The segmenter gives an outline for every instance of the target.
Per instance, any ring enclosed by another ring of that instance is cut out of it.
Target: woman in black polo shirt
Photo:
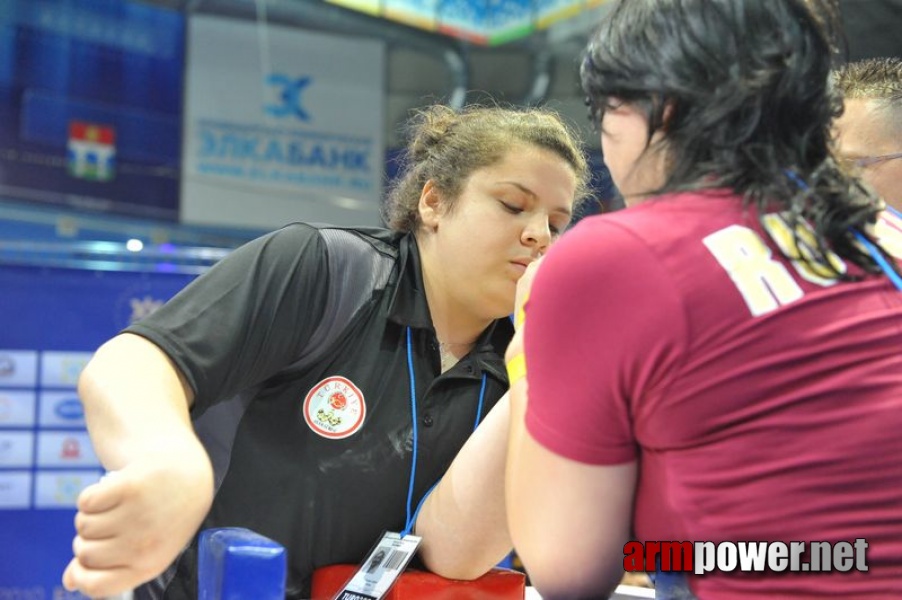
[[[64,575],[65,586],[98,597],[154,581],[138,589],[138,597],[190,598],[196,596],[197,530],[215,527],[246,527],[282,543],[288,550],[288,596],[308,597],[312,571],[322,565],[360,562],[384,529],[411,530],[417,505],[439,478],[470,433],[507,389],[502,357],[510,336],[516,283],[524,271],[568,225],[575,205],[586,193],[587,167],[576,141],[555,114],[537,109],[470,108],[461,112],[434,106],[414,119],[406,169],[390,196],[386,214],[391,230],[293,224],[239,248],[153,314],[103,345],[84,371],[79,388],[94,446],[105,467],[117,475],[86,489],[78,501],[73,559]],[[447,575],[475,575],[494,565],[510,548],[507,540],[487,540],[465,561],[441,549],[459,543],[461,532],[478,525],[465,510],[430,508],[423,547],[428,565]]]

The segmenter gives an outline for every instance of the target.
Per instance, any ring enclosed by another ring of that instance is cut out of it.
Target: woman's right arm
[[[104,467],[114,474],[85,489],[79,497],[75,522],[77,534],[73,543],[74,557],[65,571],[63,580],[67,589],[76,590],[93,597],[111,595],[136,586],[155,577],[168,567],[195,534],[211,505],[213,496],[213,472],[208,456],[194,433],[188,414],[195,395],[179,370],[162,350],[146,339],[132,334],[121,334],[108,341],[98,350],[81,375],[78,387],[94,448]]]
[[[166,569],[197,531],[212,503],[214,483],[211,461],[194,433],[188,408],[205,409],[263,381],[300,355],[317,327],[327,297],[328,256],[320,231],[307,225],[291,225],[239,247],[154,312],[102,346],[81,375],[79,389],[91,438],[103,466],[116,474],[87,489],[79,496],[73,559],[64,575],[65,586],[94,596],[114,594],[148,581]]]

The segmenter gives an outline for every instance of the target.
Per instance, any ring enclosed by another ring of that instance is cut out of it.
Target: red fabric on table
[[[383,600],[417,600],[425,598],[432,600],[522,600],[525,596],[526,582],[524,573],[506,569],[496,568],[479,578],[471,581],[451,580],[429,572],[411,569],[406,570]],[[360,566],[343,564],[318,568],[314,573],[312,585],[312,600],[330,600],[351,578]]]

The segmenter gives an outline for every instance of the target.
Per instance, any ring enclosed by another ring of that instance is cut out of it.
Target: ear
[[[431,179],[424,184],[418,204],[419,217],[424,228],[433,231],[437,229],[444,208],[440,192]]]
[[[663,143],[670,131],[673,116],[675,109],[674,101],[666,100],[663,105],[663,109],[661,113],[661,123],[652,133],[649,143],[649,147],[658,145]]]
[[[665,100],[662,115],[662,124],[661,129],[666,133],[668,132],[671,126],[671,123],[675,109],[675,105],[673,100]]]

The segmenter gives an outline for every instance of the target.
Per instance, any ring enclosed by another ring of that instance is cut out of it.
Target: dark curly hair
[[[870,272],[878,272],[876,261],[855,241],[875,220],[882,204],[839,166],[833,155],[832,122],[841,113],[841,98],[829,82],[840,30],[839,11],[835,0],[627,0],[619,2],[603,21],[587,47],[580,70],[592,120],[597,124],[610,97],[617,97],[642,108],[649,120],[648,145],[656,131],[663,130],[668,159],[666,182],[655,193],[728,187],[759,207],[761,214],[778,210],[784,213],[791,229],[809,222],[814,229],[818,248],[799,253],[803,259],[829,266],[837,277],[847,279],[828,258],[830,250]],[[796,250],[803,242],[796,238]]]

